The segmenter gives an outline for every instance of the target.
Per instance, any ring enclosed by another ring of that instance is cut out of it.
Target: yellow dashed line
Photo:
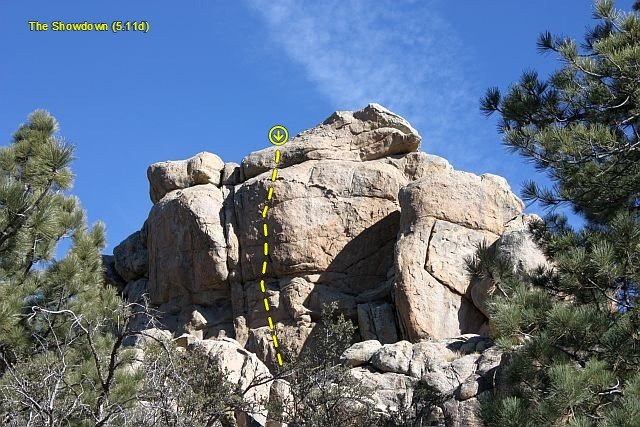
[[[273,320],[271,316],[267,316],[269,328],[273,332],[271,336],[274,348],[277,349],[279,346],[278,339],[275,330]],[[269,246],[266,240],[269,234],[268,231],[268,226],[265,220],[263,224],[263,233],[265,240],[263,243],[263,255],[268,258],[269,252]],[[274,191],[274,187],[272,186],[268,188],[267,202],[273,200]],[[277,165],[281,159],[281,152],[279,149],[275,151],[275,164]],[[278,174],[278,169],[274,166],[271,177],[272,182],[276,181]],[[284,364],[280,352],[276,350],[276,354],[278,363],[281,367]],[[266,203],[261,212],[262,218],[266,218],[269,207]],[[260,288],[263,294],[266,294],[265,282],[264,278],[260,280]],[[264,260],[262,264],[262,275],[264,276],[267,271],[267,260]],[[270,311],[269,303],[267,298],[263,298],[263,300],[266,312]]]

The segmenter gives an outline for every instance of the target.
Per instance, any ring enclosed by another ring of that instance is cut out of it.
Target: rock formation
[[[412,344],[406,341],[383,345],[376,341],[367,341],[355,344],[341,356],[348,366],[356,366],[351,371],[354,376],[376,391],[372,397],[379,409],[385,411],[394,411],[412,398],[413,390],[419,380],[443,397],[444,403],[437,406],[430,416],[431,425],[482,426],[478,413],[479,403],[477,397],[482,393],[487,393],[499,386],[502,380],[499,369],[505,360],[503,354],[491,347],[491,339],[477,335],[469,334],[450,339],[426,340]]]
[[[274,356],[259,280],[264,278],[271,315],[281,343],[294,352],[303,350],[325,303],[337,301],[341,311],[358,325],[360,341],[343,355],[345,361],[364,382],[382,386],[376,397],[381,407],[398,406],[401,393],[409,393],[414,382],[427,378],[437,388],[451,395],[451,400],[440,408],[443,415],[465,425],[474,425],[471,416],[477,405],[476,395],[493,387],[490,376],[500,361],[499,353],[480,353],[490,345],[488,320],[485,300],[491,284],[472,282],[465,269],[465,261],[481,242],[501,245],[527,269],[545,261],[525,233],[530,216],[523,214],[523,206],[503,178],[488,174],[480,176],[454,170],[446,160],[419,151],[421,136],[406,120],[378,105],[372,104],[358,112],[336,112],[315,128],[300,133],[283,146],[273,199],[268,212],[270,250],[266,276],[262,276],[262,208],[267,197],[276,146],[249,154],[240,164],[224,163],[217,155],[203,152],[187,160],[156,163],[149,167],[150,196],[154,205],[144,226],[115,248],[113,259],[106,258],[111,283],[127,283],[122,293],[132,300],[147,292],[151,303],[163,314],[161,320],[165,334],[205,342],[219,352],[232,341],[264,363],[272,368]]]

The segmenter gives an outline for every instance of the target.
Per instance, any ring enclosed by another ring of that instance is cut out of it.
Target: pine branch
[[[0,254],[4,251],[2,247],[7,240],[15,236],[17,233],[24,225],[34,212],[37,207],[41,204],[45,197],[49,192],[53,183],[53,179],[50,179],[43,190],[34,203],[19,214],[15,214],[19,217],[15,224],[9,223],[4,230],[0,231]]]

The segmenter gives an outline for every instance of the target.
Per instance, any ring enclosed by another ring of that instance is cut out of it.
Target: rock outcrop
[[[508,223],[521,215],[524,205],[511,191],[504,178],[488,174],[480,176],[447,168],[430,174],[403,187],[400,192],[401,220],[395,255],[395,269],[396,273],[394,293],[398,315],[403,336],[412,341],[430,337],[441,338],[454,336],[464,333],[488,332],[485,315],[467,294],[470,281],[465,269],[465,260],[473,254],[480,243],[492,244],[497,241]]]
[[[265,295],[280,342],[295,354],[306,346],[324,305],[336,300],[339,310],[359,326],[359,342],[343,354],[343,360],[364,383],[378,385],[379,407],[397,407],[419,380],[451,395],[450,403],[438,407],[443,417],[471,426],[478,395],[489,388],[487,374],[501,363],[497,354],[482,352],[491,342],[479,336],[462,341],[448,339],[466,334],[490,335],[486,299],[491,283],[472,283],[464,264],[480,243],[495,244],[527,270],[545,261],[525,231],[534,218],[523,214],[523,203],[513,194],[504,178],[488,174],[480,176],[455,170],[445,159],[418,151],[422,137],[406,120],[378,105],[371,104],[358,112],[336,112],[317,127],[300,133],[282,146],[276,181],[271,182],[275,146],[249,154],[240,164],[222,162],[218,156],[204,152],[187,160],[152,164],[148,170],[151,200],[155,203],[143,228],[114,249],[114,259],[106,258],[110,283],[116,283],[131,300],[145,294],[161,314],[161,329],[186,343],[197,341],[222,353],[232,338],[239,354],[272,369],[275,355],[263,302]],[[267,216],[270,249],[266,274],[262,274],[264,207],[270,186],[275,189]],[[256,390],[265,399],[275,390]]]
[[[414,344],[404,341],[388,345],[367,341],[364,348],[360,342],[348,349],[341,357],[348,362],[358,359],[358,367],[352,369],[351,373],[374,391],[372,398],[378,408],[382,411],[397,411],[406,402],[411,400],[414,392],[418,387],[436,392],[445,399],[433,406],[429,418],[430,425],[482,426],[479,411],[479,398],[483,393],[487,394],[502,386],[503,379],[500,374],[500,368],[505,362],[505,357],[501,352],[493,349],[490,338],[469,334],[449,339],[425,340]],[[369,363],[359,363],[366,357],[371,358]]]

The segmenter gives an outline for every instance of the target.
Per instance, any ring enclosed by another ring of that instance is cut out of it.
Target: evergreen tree
[[[541,34],[538,45],[541,51],[559,55],[562,66],[545,80],[530,70],[503,96],[497,88],[489,89],[481,102],[481,110],[487,114],[498,112],[501,117],[499,129],[508,148],[528,159],[552,180],[552,188],[542,188],[533,183],[526,184],[523,193],[524,199],[540,202],[552,211],[543,223],[532,226],[533,235],[554,266],[551,270],[540,269],[533,273],[518,272],[512,263],[493,248],[481,247],[469,268],[473,274],[493,279],[497,290],[491,303],[493,328],[499,344],[513,352],[506,373],[510,390],[484,406],[485,418],[489,424],[502,426],[595,425],[640,426],[640,312],[637,304],[640,275],[640,23],[637,3],[632,12],[625,13],[615,8],[611,0],[595,2],[594,14],[599,23],[587,33],[581,48],[574,40],[555,37],[548,33]],[[567,204],[588,221],[582,229],[574,230],[554,208]]]
[[[41,325],[30,322],[31,306],[40,306],[60,310],[85,284],[86,275],[94,273],[93,281],[97,284],[99,271],[97,265],[103,238],[101,225],[93,230],[93,245],[86,241],[89,237],[84,222],[84,216],[75,198],[62,194],[72,185],[72,175],[69,166],[72,160],[72,147],[64,142],[57,134],[58,126],[54,118],[44,111],[36,111],[30,115],[28,122],[20,127],[14,135],[12,144],[0,150],[0,276],[2,297],[0,301],[0,322],[2,354],[4,360],[15,360],[21,353],[28,352],[33,338],[32,331],[40,330]],[[65,261],[53,263],[57,243],[65,236],[74,236],[80,245],[73,249]]]
[[[127,355],[121,351],[125,314],[120,300],[114,290],[104,286],[101,250],[104,246],[104,228],[100,223],[89,229],[86,224],[85,215],[76,198],[65,193],[72,185],[71,163],[74,149],[59,136],[57,122],[48,112],[39,110],[31,114],[27,122],[18,128],[10,145],[0,149],[0,417],[2,425],[50,425],[87,423],[103,425],[127,405],[135,385],[135,375],[126,375],[121,368],[127,362]],[[62,259],[56,259],[56,248],[63,239],[71,240],[71,247]]]

